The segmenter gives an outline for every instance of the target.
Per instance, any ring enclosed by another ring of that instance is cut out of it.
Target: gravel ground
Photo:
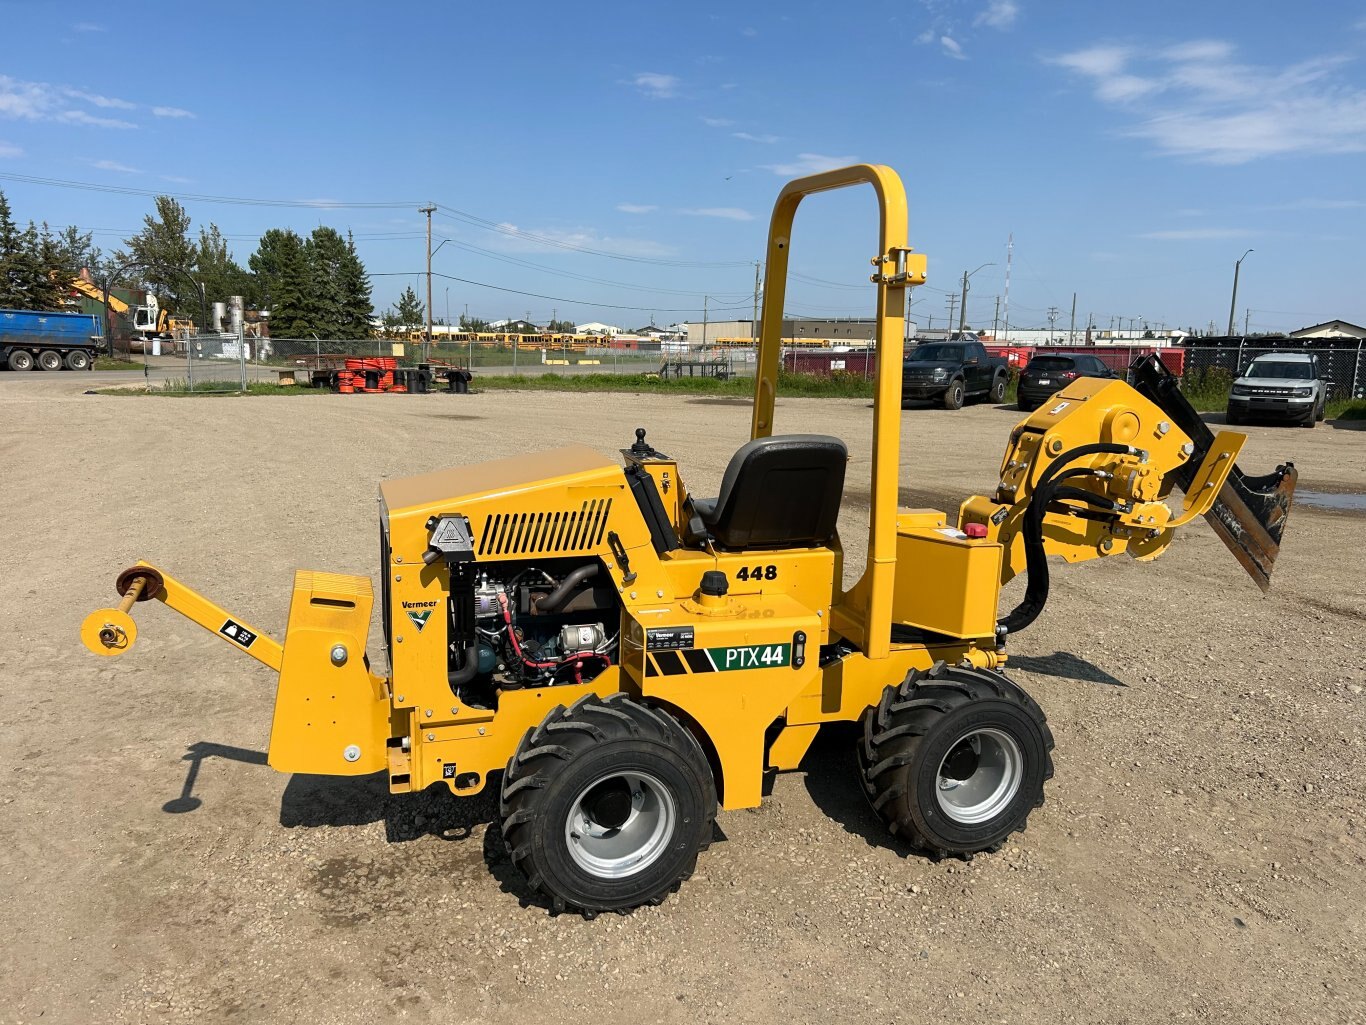
[[[144,556],[280,637],[295,566],[374,574],[375,490],[380,479],[580,440],[611,453],[642,423],[656,446],[680,457],[690,486],[715,489],[730,453],[747,437],[749,407],[736,400],[521,394],[166,400],[82,396],[75,375],[0,375],[5,518],[13,574],[0,602],[6,642],[0,669],[1,897],[9,912],[0,947],[0,1022],[384,1022],[388,1021],[803,1022],[1341,1022],[1366,1020],[1366,798],[1363,514],[1296,507],[1270,596],[1262,597],[1203,522],[1188,529],[1156,564],[1110,559],[1058,571],[1048,612],[1012,646],[1012,672],[1048,710],[1058,750],[1047,802],[999,855],[936,863],[909,854],[881,832],[856,789],[849,736],[824,735],[799,771],[779,777],[761,809],[720,815],[722,833],[679,895],[629,916],[554,917],[532,902],[489,823],[495,801],[433,793],[392,799],[380,782],[278,776],[263,764],[273,695],[271,673],[160,606],[139,606],[139,647],[119,661],[87,655],[76,638],[81,617],[111,600],[114,573]],[[984,406],[904,412],[903,503],[953,508],[962,496],[991,487],[1015,412]],[[1292,457],[1306,489],[1366,492],[1366,434],[1325,424],[1313,431],[1255,426],[1241,463],[1256,473]],[[781,401],[778,428],[841,434],[854,452],[843,522],[851,563],[863,558],[870,413],[863,400]]]

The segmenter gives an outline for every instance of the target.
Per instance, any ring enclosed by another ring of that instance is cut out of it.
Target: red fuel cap
[[[963,531],[969,538],[980,539],[987,537],[987,528],[985,524],[977,523],[969,523],[964,525]]]

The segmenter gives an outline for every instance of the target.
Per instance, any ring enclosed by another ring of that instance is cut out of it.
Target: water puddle
[[[1314,507],[1342,511],[1355,511],[1366,512],[1366,494],[1344,493],[1331,493],[1308,490],[1296,490],[1294,497],[1295,504],[1302,503]]]

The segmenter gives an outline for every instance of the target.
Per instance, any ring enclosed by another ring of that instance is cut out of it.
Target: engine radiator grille
[[[507,514],[488,514],[478,540],[477,554],[495,556],[520,554],[573,553],[594,550],[601,542],[607,526],[612,498],[585,500],[578,509]]]

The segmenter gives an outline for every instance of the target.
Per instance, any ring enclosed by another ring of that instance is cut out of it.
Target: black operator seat
[[[729,462],[717,499],[690,499],[689,543],[700,544],[709,540],[719,549],[733,550],[811,547],[827,544],[835,534],[848,457],[846,445],[837,438],[819,435],[783,435],[752,440],[740,448]]]

